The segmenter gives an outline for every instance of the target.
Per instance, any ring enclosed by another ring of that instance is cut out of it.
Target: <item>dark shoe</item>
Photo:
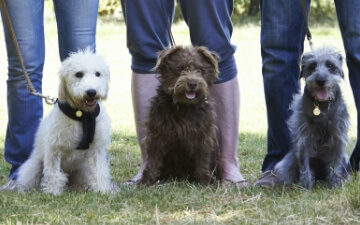
[[[265,172],[261,175],[261,177],[252,185],[255,187],[278,187],[283,185],[279,178],[273,170],[269,170]]]
[[[4,185],[0,187],[0,191],[15,191],[17,187],[17,181],[14,179],[9,180],[5,185]]]

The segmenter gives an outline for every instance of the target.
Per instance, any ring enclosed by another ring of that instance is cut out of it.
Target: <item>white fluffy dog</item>
[[[46,192],[59,196],[65,188],[84,188],[103,193],[117,191],[117,187],[112,184],[107,156],[107,148],[110,143],[110,120],[99,100],[106,98],[108,90],[109,68],[100,56],[94,53],[89,48],[72,54],[63,62],[60,71],[60,80],[58,100],[50,114],[40,124],[35,140],[34,149],[29,159],[19,169],[17,181],[19,191],[25,191],[40,187]]]

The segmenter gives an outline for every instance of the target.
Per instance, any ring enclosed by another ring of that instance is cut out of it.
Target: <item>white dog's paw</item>
[[[57,196],[62,194],[62,193],[64,189],[65,188],[61,188],[47,187],[43,187],[42,190],[46,193],[52,194]]]
[[[58,182],[54,182],[51,180],[50,180],[46,182],[42,182],[41,185],[42,189],[45,193],[49,193],[55,195],[61,195],[64,189],[65,189],[65,185],[59,184]]]
[[[41,183],[41,187],[44,192],[46,193],[50,193],[54,195],[60,195],[66,187],[66,185],[68,181],[66,174],[62,173],[57,173],[59,174],[54,174],[50,177],[44,177]]]

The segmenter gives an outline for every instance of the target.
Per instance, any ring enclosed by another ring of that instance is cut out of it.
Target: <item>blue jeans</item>
[[[30,95],[15,50],[4,16],[2,19],[5,36],[8,61],[7,97],[8,111],[8,121],[4,151],[5,151],[5,160],[12,165],[10,172],[9,179],[16,179],[18,169],[27,159],[33,150],[34,137],[43,114],[42,98]],[[6,0],[7,6],[26,68],[34,87],[38,92],[42,93],[42,81],[45,52],[44,27],[43,21],[44,1],[34,0]],[[97,16],[99,0],[69,0],[65,1],[59,0],[54,0],[54,7],[57,21],[60,59],[64,60],[70,52],[74,52],[81,48],[85,48],[89,46],[95,49],[95,40]]]
[[[131,67],[134,72],[143,74],[152,73],[151,70],[156,65],[157,53],[170,45],[170,40],[168,31],[171,26],[174,15],[174,0],[153,0],[149,1],[139,0],[121,0],[125,20],[127,28],[127,45],[132,57],[132,63]],[[206,46],[212,51],[217,52],[220,56],[219,66],[220,76],[216,83],[220,83],[228,81],[234,78],[237,74],[237,69],[233,55],[236,49],[236,47],[230,43],[233,27],[232,28],[231,16],[233,9],[233,0],[217,0],[213,1],[203,0],[180,0],[180,4],[183,16],[189,28],[191,41],[193,45],[200,46]]]
[[[289,150],[291,141],[289,135],[289,131],[286,124],[286,121],[292,113],[289,109],[289,105],[292,100],[293,94],[299,92],[300,57],[303,52],[304,41],[305,35],[304,24],[301,10],[299,0],[260,0],[261,14],[261,50],[263,66],[262,70],[266,103],[268,124],[268,136],[267,153],[263,162],[262,169],[263,172],[273,169],[276,164],[280,161]],[[345,49],[350,82],[355,99],[356,106],[359,113],[360,107],[360,38],[360,2],[351,0],[334,0]],[[358,125],[358,141],[351,157],[352,166],[355,170],[359,168],[360,153],[359,124]],[[310,0],[308,0],[308,11],[309,9]],[[358,122],[360,120],[358,112]]]

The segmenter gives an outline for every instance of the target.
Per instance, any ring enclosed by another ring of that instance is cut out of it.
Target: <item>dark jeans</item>
[[[158,52],[169,46],[170,42],[168,30],[171,26],[174,15],[174,0],[121,0],[122,6],[127,29],[127,46],[132,56],[132,63],[131,67],[134,72],[143,74],[152,73],[151,71],[155,66]],[[234,78],[237,74],[237,70],[233,54],[237,48],[230,42],[233,28],[231,20],[231,16],[233,9],[233,0],[216,0],[212,1],[206,0],[181,0],[180,4],[183,16],[189,28],[191,41],[193,45],[200,46],[205,46],[220,55],[219,68],[220,72],[220,76],[216,83],[220,83],[228,81]]]

